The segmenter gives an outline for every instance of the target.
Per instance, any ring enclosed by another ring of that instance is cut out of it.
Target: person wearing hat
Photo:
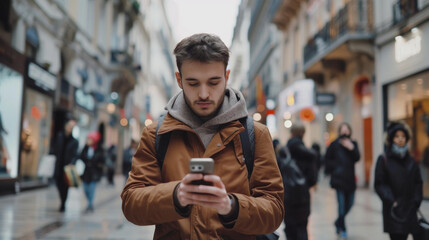
[[[374,187],[383,204],[383,221],[384,231],[390,235],[390,239],[395,240],[406,240],[409,234],[412,234],[414,240],[418,240],[423,239],[419,230],[417,222],[417,210],[419,209],[422,199],[422,180],[419,168],[413,157],[409,153],[408,146],[408,142],[410,138],[410,132],[405,124],[400,122],[392,122],[387,125],[386,136],[385,149],[384,153],[379,156],[376,165]]]
[[[82,151],[81,155],[81,159],[85,165],[85,169],[82,177],[85,195],[88,201],[88,205],[85,212],[93,212],[94,210],[93,201],[95,193],[96,183],[101,179],[105,156],[100,140],[101,136],[100,136],[99,132],[90,132],[87,137],[87,141],[85,146]]]

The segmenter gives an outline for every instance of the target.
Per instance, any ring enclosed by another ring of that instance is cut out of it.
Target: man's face
[[[179,86],[183,91],[185,99],[188,105],[195,114],[200,117],[210,117],[215,114],[218,109],[221,105],[223,101],[230,70],[225,71],[225,66],[223,62],[217,62],[203,63],[201,62],[188,60],[182,63],[181,70],[181,74],[176,71],[176,78]]]

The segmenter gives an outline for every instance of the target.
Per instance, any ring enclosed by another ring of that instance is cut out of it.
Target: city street
[[[55,186],[24,192],[17,195],[0,196],[0,238],[5,240],[12,239],[44,239],[48,240],[69,239],[83,240],[88,239],[107,239],[111,240],[128,239],[152,239],[154,227],[150,226],[143,227],[134,225],[126,221],[121,212],[121,201],[120,197],[122,177],[118,175],[115,187],[108,186],[103,180],[99,185],[96,192],[95,207],[95,213],[84,213],[86,202],[82,189],[70,189],[67,207],[65,214],[57,212],[59,202]],[[368,189],[357,189],[355,205],[347,219],[346,223],[348,227],[350,240],[381,240],[388,239],[387,235],[382,233],[381,205],[377,196]],[[313,193],[312,213],[309,222],[309,234],[311,240],[332,240],[336,239],[333,223],[336,217],[336,209],[335,192],[329,188],[328,180],[324,179]],[[422,207],[423,212],[429,216],[429,202],[425,201]],[[278,231],[281,235],[281,240],[285,240],[282,225]]]

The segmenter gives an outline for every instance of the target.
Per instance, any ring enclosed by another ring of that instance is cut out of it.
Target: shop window
[[[388,102],[387,117],[389,121],[394,121],[401,120],[407,123],[411,127],[412,135],[409,146],[411,154],[422,167],[422,175],[424,182],[424,196],[429,198],[429,159],[424,159],[424,153],[429,148],[429,71],[394,83],[387,86],[387,96]]]
[[[52,118],[53,106],[53,102],[52,98],[37,91],[30,89],[25,90],[26,97],[25,106],[23,114],[23,119],[21,135],[21,152],[20,171],[20,175],[23,180],[35,180],[39,178],[39,167],[43,157],[49,156],[51,133]],[[50,167],[53,171],[53,166]]]
[[[22,101],[23,78],[21,74],[1,64],[0,65],[0,178],[16,178],[18,174],[19,147],[20,135],[21,109]]]

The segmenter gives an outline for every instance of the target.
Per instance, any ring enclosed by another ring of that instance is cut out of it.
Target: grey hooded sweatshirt
[[[225,96],[222,104],[216,116],[205,121],[195,114],[187,104],[184,97],[183,91],[174,96],[167,104],[166,109],[171,116],[192,128],[200,137],[206,149],[214,135],[219,129],[219,125],[227,123],[247,116],[248,114],[244,97],[241,92],[228,87],[225,90]]]

